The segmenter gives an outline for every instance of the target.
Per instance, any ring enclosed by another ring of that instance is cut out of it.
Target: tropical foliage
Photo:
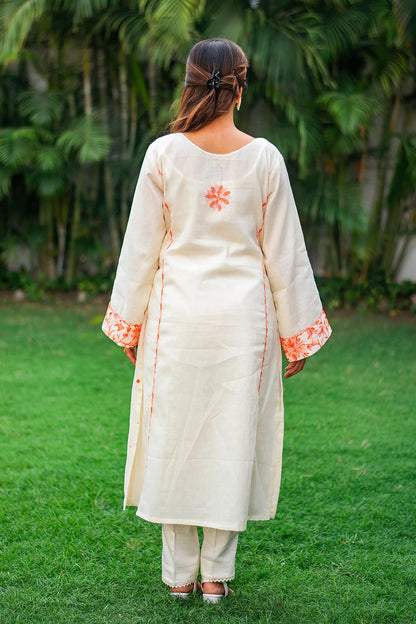
[[[352,277],[356,282],[366,280],[376,271],[394,279],[416,227],[416,123],[415,114],[416,6],[413,0],[208,0],[6,0],[0,4],[0,217],[2,261],[7,270],[23,270],[37,278],[71,284],[76,280],[110,275],[114,268],[141,159],[150,140],[166,130],[172,100],[179,95],[187,51],[197,39],[219,35],[239,42],[250,57],[249,86],[240,115],[239,126],[253,134],[266,136],[281,149],[288,163],[313,261],[328,274]]]

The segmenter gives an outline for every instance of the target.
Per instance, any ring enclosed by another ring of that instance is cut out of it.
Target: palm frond
[[[23,116],[28,118],[36,126],[47,126],[60,119],[64,108],[64,95],[47,91],[46,92],[31,90],[22,93],[19,98],[19,107]]]
[[[300,177],[303,178],[307,175],[310,164],[317,160],[321,153],[324,142],[323,137],[322,125],[312,106],[307,106],[299,103],[293,100],[289,100],[285,106],[285,110],[288,121],[298,130],[298,144],[297,157]]]
[[[321,153],[323,144],[323,136],[321,123],[313,114],[307,113],[301,113],[298,123],[300,142],[298,160],[300,178],[304,178],[307,174],[311,164],[314,163]]]
[[[63,149],[65,153],[69,156],[76,153],[80,163],[85,164],[89,164],[102,161],[108,154],[111,146],[111,138],[102,123],[95,116],[87,116],[76,121],[64,132],[59,137],[56,144]]]
[[[325,129],[324,136],[325,145],[327,146],[328,153],[330,152],[334,157],[343,156],[349,156],[361,153],[365,148],[365,140],[361,133],[347,134],[340,132],[338,128],[333,125]]]
[[[412,0],[393,0],[393,9],[400,26],[402,32],[403,38],[408,41],[414,52],[416,52],[416,3]]]
[[[304,214],[315,223],[325,224],[331,227],[337,225],[346,233],[353,233],[358,234],[364,232],[368,218],[363,203],[360,186],[350,182],[346,185],[341,185],[336,171],[332,176],[327,173],[323,175],[317,175],[305,181],[295,194],[300,198],[300,205]]]
[[[54,197],[61,194],[66,189],[68,181],[65,175],[52,172],[33,170],[27,174],[26,178],[28,186],[36,190],[36,193],[42,197]]]
[[[367,17],[368,13],[357,8],[349,8],[340,12],[336,12],[334,17],[323,18],[321,24],[322,28],[312,34],[312,39],[323,54],[327,61],[331,60],[337,56],[340,52],[351,49],[365,31],[368,19]]]
[[[132,75],[134,79],[134,86],[137,91],[140,95],[144,104],[146,109],[149,109],[151,103],[149,91],[142,69],[133,57],[131,60],[131,65]]]
[[[209,16],[209,21],[202,34],[203,38],[210,38],[221,37],[230,39],[243,47],[243,48],[249,54],[249,44],[247,36],[250,30],[248,19],[258,19],[240,8],[232,1],[224,2],[221,0],[212,4]]]
[[[252,24],[249,40],[248,52],[254,69],[257,75],[272,85],[275,93],[282,92],[290,97],[305,98],[310,94],[313,85],[321,89],[323,84],[329,86],[333,84],[323,57],[315,42],[320,31],[320,24],[316,15],[307,11],[300,14],[294,13],[284,13],[276,19],[267,19],[260,11],[256,11],[257,24]]]
[[[47,7],[47,0],[9,0],[0,4],[0,63],[7,63],[16,59],[34,23],[42,17]]]
[[[147,30],[147,25],[143,14],[139,13],[139,11],[128,8],[120,8],[106,17],[106,28],[117,32],[119,39],[124,51],[131,54],[139,55],[141,42]]]
[[[263,99],[256,97],[255,100],[256,104],[249,110],[244,117],[244,126],[242,123],[241,128],[254,135],[266,137],[276,146],[283,155],[286,160],[293,160],[297,159],[299,151],[299,133],[296,127],[288,122],[283,111],[271,105]]]
[[[0,169],[0,200],[8,195],[9,195],[13,170],[9,168],[2,166]]]
[[[354,92],[343,92],[339,91],[322,94],[318,99],[318,104],[324,106],[333,119],[340,130],[345,134],[350,134],[359,133],[361,126],[366,127],[369,123],[373,119],[380,108],[380,99],[366,93]]]
[[[56,146],[48,145],[41,145],[36,150],[34,157],[35,168],[40,171],[48,173],[55,173],[65,171],[66,165],[64,155],[61,149]]]
[[[383,65],[379,74],[379,79],[382,86],[386,93],[390,95],[395,87],[397,87],[403,77],[407,75],[409,65],[408,60],[408,56],[400,50],[392,50],[390,49],[384,65]]]
[[[188,50],[194,31],[195,23],[203,13],[205,6],[205,0],[141,0],[139,5],[144,12],[147,24],[147,31],[142,40],[142,50],[148,54],[154,63],[164,66],[168,65],[172,59],[182,56]]]
[[[57,4],[61,4],[63,8],[71,12],[75,26],[79,24],[86,19],[87,19],[106,9],[111,2],[111,0],[62,0]]]
[[[7,167],[15,170],[30,163],[33,157],[34,151],[37,144],[37,135],[35,129],[26,127],[20,128],[9,128],[0,130],[0,162]]]

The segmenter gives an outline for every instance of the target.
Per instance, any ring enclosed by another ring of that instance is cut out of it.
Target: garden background
[[[416,622],[415,592],[414,447],[416,285],[411,261],[416,225],[416,3],[412,0],[206,0],[1,0],[0,5],[0,447],[0,621],[6,624],[33,622],[255,622],[375,624]],[[194,600],[185,605],[171,604],[160,581],[159,528],[134,519],[134,510],[122,511],[122,482],[131,374],[128,361],[99,333],[140,164],[148,144],[167,130],[172,102],[179,97],[187,52],[196,39],[221,35],[239,42],[250,58],[249,84],[237,122],[241,129],[274,142],[286,158],[311,257],[335,335],[301,374],[285,383],[287,416],[282,493],[275,521],[251,524],[241,539],[235,599],[213,611]]]

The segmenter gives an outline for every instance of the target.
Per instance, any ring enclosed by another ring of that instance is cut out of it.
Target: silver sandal
[[[220,602],[226,597],[232,594],[234,594],[233,590],[231,590],[228,586],[226,581],[222,582],[224,589],[224,594],[212,594],[204,593],[203,596],[203,601],[208,603],[215,604]]]

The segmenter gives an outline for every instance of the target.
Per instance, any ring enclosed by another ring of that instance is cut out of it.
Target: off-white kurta
[[[280,483],[283,435],[283,412],[280,341],[290,361],[311,355],[325,343],[331,332],[324,314],[311,269],[284,161],[277,148],[261,137],[233,153],[219,155],[205,152],[180,133],[159,138],[149,146],[139,177],[108,311],[102,330],[120,346],[139,346],[133,389],[125,484],[125,505],[138,505],[137,515],[154,522],[203,526],[239,531],[245,529],[247,520],[267,520],[275,515]]]

